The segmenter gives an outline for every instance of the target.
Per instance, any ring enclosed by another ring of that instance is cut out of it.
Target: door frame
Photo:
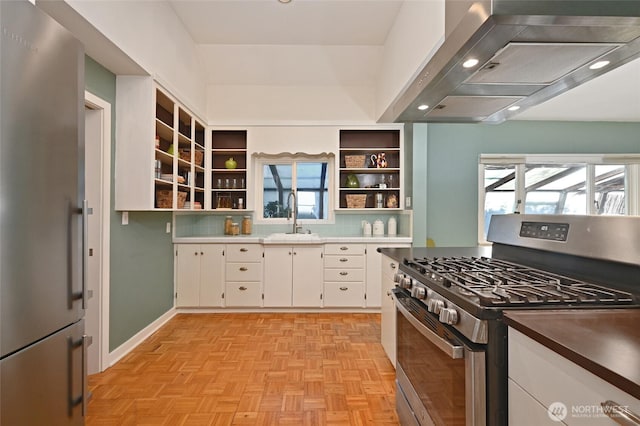
[[[101,372],[109,368],[109,305],[110,283],[110,224],[111,202],[111,104],[103,99],[85,90],[85,107],[100,112],[102,125],[101,140],[101,157],[100,178],[102,190],[102,207],[99,219],[101,234],[101,242],[99,263],[100,273],[100,281],[99,285],[100,293],[99,336],[94,336],[93,343],[99,345],[98,351],[99,357],[98,363]]]

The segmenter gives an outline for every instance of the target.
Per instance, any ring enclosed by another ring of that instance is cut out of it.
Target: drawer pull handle
[[[248,288],[244,286],[240,286],[239,289],[241,291],[246,291],[247,289]]]
[[[346,262],[349,260],[346,258],[342,258],[341,257],[340,262]]]
[[[601,403],[604,413],[609,417],[615,422],[621,425],[640,425],[640,418],[637,414],[630,410],[625,406],[621,405],[616,402],[611,400],[608,400]]]
[[[345,251],[349,249],[348,247],[344,246],[343,246],[339,248],[341,249],[339,250]]]
[[[396,264],[392,262],[393,263],[390,263],[391,270],[392,269],[396,269]]]
[[[348,289],[348,287],[340,287],[339,289],[342,291],[347,291]]]
[[[341,276],[347,276],[348,274],[349,273],[344,271],[339,273]]]
[[[248,252],[248,249],[246,248],[242,248],[241,247],[240,252]]]
[[[247,271],[249,269],[245,267],[240,267],[239,270],[245,272],[243,271]]]

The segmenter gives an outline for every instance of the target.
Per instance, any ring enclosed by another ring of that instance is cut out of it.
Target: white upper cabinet
[[[158,85],[150,77],[118,76],[116,88],[116,113],[118,118],[116,122],[115,210],[196,210],[204,208],[207,180],[205,169],[205,126],[192,113]]]

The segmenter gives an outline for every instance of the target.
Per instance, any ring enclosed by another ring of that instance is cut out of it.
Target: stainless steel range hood
[[[630,61],[640,56],[640,1],[633,0],[607,1],[583,0],[560,0],[538,1],[516,0],[445,0],[445,39],[441,46],[413,81],[382,115],[379,122],[483,122],[498,123]],[[598,69],[591,69],[592,64],[608,60],[608,65]],[[463,64],[471,59],[478,60],[477,65],[466,68]],[[422,105],[428,105],[427,109],[418,109]]]

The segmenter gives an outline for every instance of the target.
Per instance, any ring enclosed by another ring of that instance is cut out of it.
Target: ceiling
[[[170,0],[169,3],[190,34],[202,54],[208,84],[236,85],[358,85],[375,86],[382,59],[383,45],[403,4],[403,0],[292,0],[287,5],[275,0]],[[518,115],[514,119],[549,120],[616,121],[640,121],[640,59],[628,64]],[[442,1],[438,0],[406,0],[411,1]]]

